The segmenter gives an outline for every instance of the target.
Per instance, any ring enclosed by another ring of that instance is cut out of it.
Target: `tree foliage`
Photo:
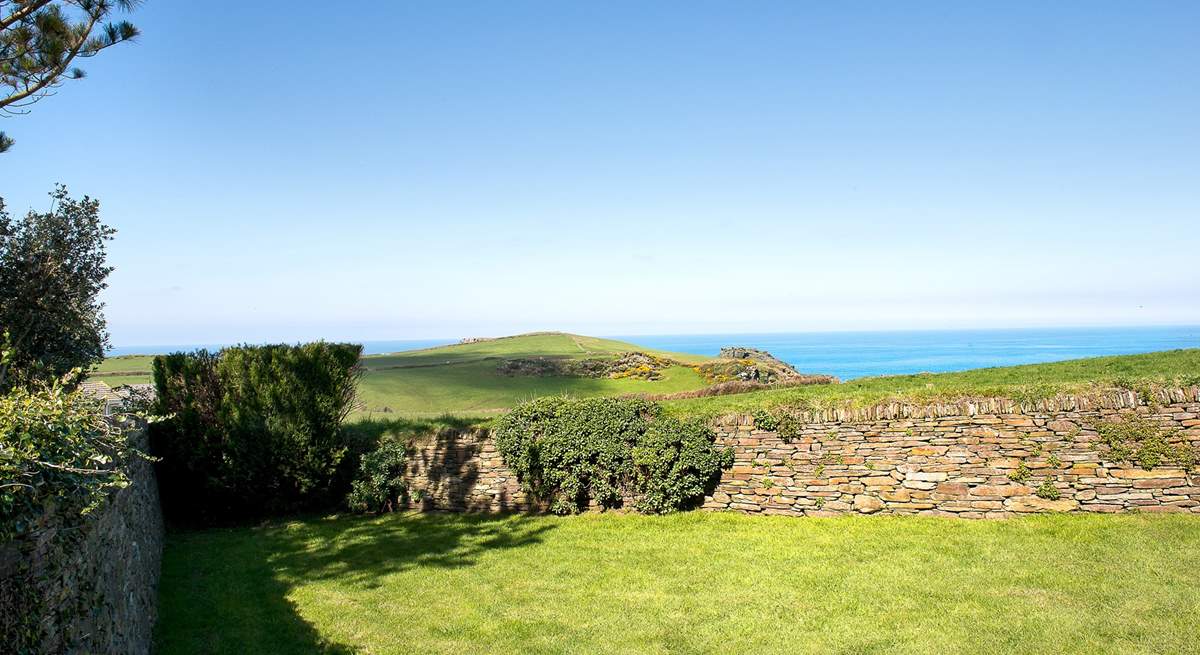
[[[702,499],[707,487],[731,461],[731,452],[715,445],[713,431],[701,422],[686,422],[662,415],[660,406],[640,399],[599,398],[578,400],[559,397],[546,397],[521,405],[499,419],[493,434],[499,451],[532,495],[549,501],[551,511],[562,514],[581,512],[592,501],[603,507],[618,507],[631,498],[639,510],[649,513],[665,513],[689,507]]]
[[[25,113],[31,104],[53,93],[64,81],[83,78],[86,72],[73,65],[77,59],[91,57],[112,46],[135,38],[139,33],[136,27],[126,20],[110,21],[116,13],[132,11],[141,0],[0,0],[0,111],[8,115]],[[13,142],[0,131],[0,152],[7,150]]]
[[[59,185],[51,195],[52,207],[45,213],[30,211],[23,219],[11,220],[0,199],[0,346],[8,352],[8,357],[0,363],[0,392],[17,384],[55,380],[75,368],[86,368],[101,359],[109,340],[98,294],[107,286],[106,279],[113,269],[106,264],[106,243],[116,231],[100,222],[98,201],[85,196],[78,200],[71,198],[66,187]]]
[[[300,345],[238,346],[217,352],[176,353],[155,358],[153,369],[157,398],[155,413],[166,418],[151,425],[151,453],[160,458],[159,480],[164,510],[172,520],[191,522],[218,522],[232,518],[253,517],[308,507],[329,501],[340,462],[347,451],[347,440],[341,424],[353,407],[361,345],[318,342]]]

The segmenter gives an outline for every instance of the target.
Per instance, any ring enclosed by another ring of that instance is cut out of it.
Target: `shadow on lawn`
[[[173,563],[164,567],[163,601],[159,627],[159,653],[322,653],[340,655],[358,652],[355,646],[331,642],[303,617],[298,606],[289,596],[300,586],[324,603],[326,612],[336,602],[359,620],[372,620],[368,609],[356,605],[355,591],[374,589],[386,583],[390,574],[421,568],[452,568],[472,566],[484,552],[537,545],[554,525],[517,515],[430,515],[399,514],[374,517],[323,518],[246,530],[190,533],[171,546]],[[404,626],[396,625],[396,640],[403,639]]]

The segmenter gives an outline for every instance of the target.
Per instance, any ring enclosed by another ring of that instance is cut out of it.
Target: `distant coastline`
[[[612,336],[649,348],[713,356],[724,346],[744,346],[763,349],[805,372],[831,374],[845,380],[868,376],[954,371],[985,367],[1037,363],[1098,356],[1128,354],[1200,347],[1200,326],[1170,326],[1160,327],[1078,328],[1032,328],[965,330],[848,332],[816,332],[781,334],[732,333],[697,335],[666,335]],[[365,355],[423,349],[460,342],[462,336],[440,339],[363,341]],[[107,356],[160,353],[201,348],[218,349],[226,344],[129,346],[113,348]]]

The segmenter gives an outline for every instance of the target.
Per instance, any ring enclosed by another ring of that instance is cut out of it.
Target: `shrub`
[[[83,517],[102,505],[111,490],[127,486],[129,482],[122,465],[129,457],[139,453],[128,445],[126,434],[117,426],[104,420],[103,411],[96,402],[77,391],[69,391],[57,383],[33,389],[17,388],[0,398],[0,542],[27,534],[42,513],[51,506],[63,517]]]
[[[238,346],[215,353],[200,351],[155,357],[153,369],[157,395],[156,412],[166,419],[151,425],[151,452],[160,457],[159,476],[165,514],[171,519],[200,522],[257,516],[332,503],[338,494],[331,486],[347,447],[341,424],[352,408],[361,346],[320,342],[301,345]]]
[[[650,423],[632,454],[635,467],[635,488],[641,493],[636,505],[639,510],[648,513],[665,513],[689,507],[705,495],[709,483],[720,475],[720,469],[732,465],[733,454],[731,450],[715,447],[712,430],[702,420],[683,421],[667,417],[660,417]]]
[[[358,474],[347,497],[347,505],[354,512],[375,512],[394,511],[398,505],[398,499],[407,491],[403,477],[407,463],[408,447],[404,440],[389,435],[381,440],[376,450],[362,455]]]
[[[635,499],[639,510],[652,513],[668,512],[684,508],[703,498],[705,486],[715,478],[721,467],[731,463],[731,453],[714,445],[714,434],[700,422],[685,422],[661,415],[660,406],[638,399],[601,398],[577,400],[549,396],[521,405],[498,420],[494,433],[497,448],[531,494],[548,501],[553,512],[563,514],[579,512],[592,500],[604,507],[618,507],[628,497]]]

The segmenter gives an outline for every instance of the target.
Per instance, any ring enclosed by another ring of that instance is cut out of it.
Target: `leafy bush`
[[[0,542],[27,534],[42,513],[52,506],[62,517],[83,517],[101,506],[111,491],[130,484],[121,464],[138,452],[128,445],[127,436],[119,427],[104,420],[102,407],[77,391],[69,391],[58,383],[33,389],[17,388],[0,397]]]
[[[160,457],[159,476],[165,514],[174,520],[195,521],[249,517],[334,503],[338,493],[332,485],[347,449],[341,424],[352,408],[362,346],[319,342],[301,345],[238,346],[215,353],[200,351],[155,357],[153,369],[157,395],[156,412],[166,419],[151,425],[151,452]]]
[[[351,490],[347,497],[347,504],[350,509],[357,512],[372,512],[395,511],[398,499],[407,491],[403,476],[407,462],[408,448],[404,440],[393,437],[386,437],[381,440],[377,449],[362,456],[358,476],[352,483]]]
[[[683,509],[702,499],[706,485],[714,480],[722,467],[731,464],[731,453],[714,445],[714,434],[703,424],[662,416],[659,406],[640,399],[603,398],[578,400],[549,396],[522,405],[498,420],[494,433],[497,448],[531,494],[549,501],[552,512],[564,514],[582,511],[591,500],[604,507],[618,507],[627,499],[635,499],[639,511],[660,513]]]

